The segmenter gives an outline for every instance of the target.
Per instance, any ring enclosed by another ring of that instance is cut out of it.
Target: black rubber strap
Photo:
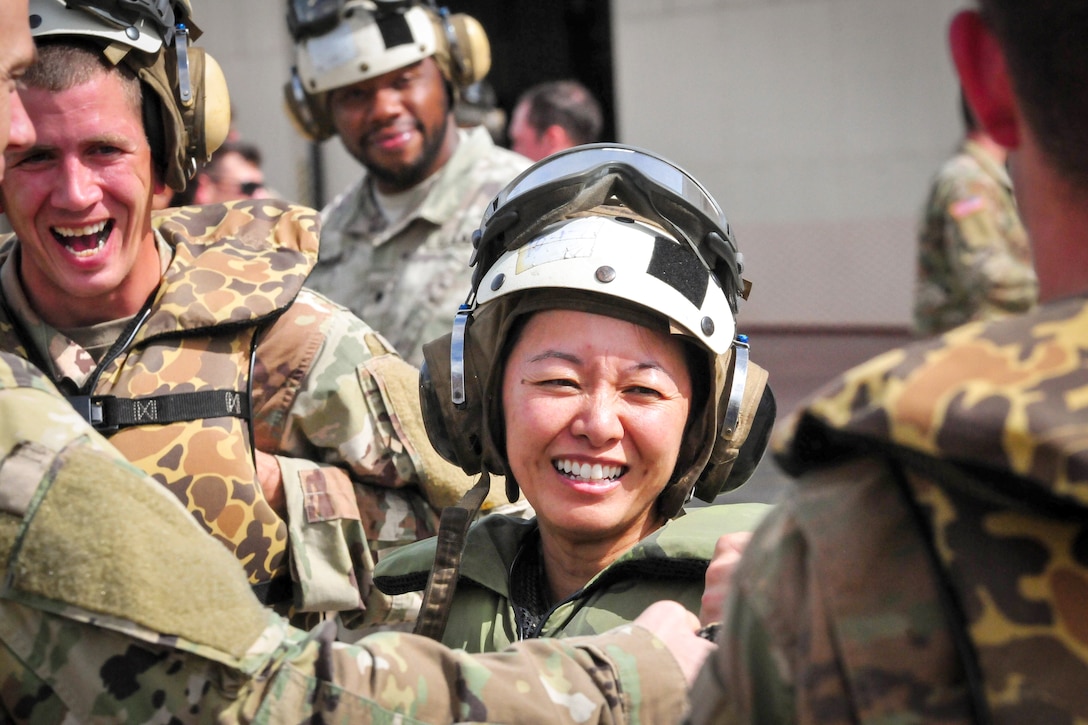
[[[110,396],[67,396],[68,400],[81,416],[99,431],[112,431],[136,425],[161,424],[221,417],[250,418],[250,403],[248,395],[242,392],[230,390],[212,390],[186,393],[177,393],[133,399]]]

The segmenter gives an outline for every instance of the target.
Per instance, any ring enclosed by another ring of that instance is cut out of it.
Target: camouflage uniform
[[[455,152],[434,178],[422,183],[434,183],[423,199],[398,222],[389,226],[375,200],[372,179],[368,174],[338,197],[323,211],[320,259],[306,284],[347,307],[383,334],[410,364],[422,365],[422,345],[449,332],[454,315],[470,290],[471,270],[468,265],[472,250],[471,235],[478,226],[484,210],[501,188],[529,165],[527,159],[494,145],[484,128],[462,131]]]
[[[426,482],[422,455],[405,431],[419,417],[415,370],[400,360],[380,337],[346,311],[301,286],[317,252],[317,214],[311,210],[271,200],[175,209],[155,220],[159,240],[172,258],[157,292],[120,337],[126,341],[97,364],[84,349],[39,319],[22,298],[13,240],[0,251],[4,304],[0,310],[0,348],[35,362],[67,394],[141,399],[136,419],[167,403],[152,396],[209,391],[250,400],[256,446],[276,456],[283,475],[289,515],[285,522],[266,503],[257,478],[246,419],[230,415],[127,426],[111,435],[111,443],[136,465],[151,474],[185,504],[197,521],[241,560],[251,583],[266,602],[309,612],[336,611],[355,612],[369,606],[371,617],[412,618],[418,601],[392,602],[369,586],[375,553],[434,533],[435,515],[414,484]],[[412,397],[395,412],[390,397],[396,376],[411,378]],[[436,470],[458,482],[469,483],[460,471],[443,462]]]
[[[1072,298],[1011,319],[963,326],[942,337],[880,356],[850,372],[817,395],[775,438],[776,457],[790,473],[801,476],[753,537],[737,570],[717,662],[704,670],[695,690],[693,722],[768,722],[845,723],[868,722],[1082,722],[1088,719],[1088,560],[1088,418],[1084,415],[1088,375],[1088,300]]]
[[[978,144],[967,140],[956,155],[941,168],[933,182],[920,229],[914,316],[917,331],[926,335],[937,334],[972,320],[992,319],[1006,314],[1026,312],[1034,306],[1038,296],[1038,287],[1029,240],[1019,218],[1009,176],[1004,167]]]
[[[383,632],[351,645],[332,641],[333,626],[327,622],[311,632],[290,628],[282,618],[260,606],[228,551],[204,534],[176,499],[130,464],[84,422],[38,371],[19,358],[0,352],[0,723],[116,722],[233,723],[250,722],[447,722],[456,721],[586,723],[667,722],[682,708],[686,690],[681,672],[661,642],[640,627],[628,627],[589,641],[540,641],[503,654],[475,658],[412,635]],[[182,558],[184,567],[162,566],[168,558]]]
[[[521,639],[582,636],[599,633],[634,620],[648,605],[661,600],[676,600],[698,615],[708,566],[720,535],[732,531],[751,531],[769,507],[763,504],[736,504],[696,508],[671,521],[621,555],[570,598],[552,607],[540,555],[537,522],[498,516],[485,517],[470,530],[454,599],[442,641],[448,646],[474,652],[498,651]],[[381,562],[375,572],[375,585],[392,595],[424,589],[435,554],[435,541],[431,539],[398,550]]]

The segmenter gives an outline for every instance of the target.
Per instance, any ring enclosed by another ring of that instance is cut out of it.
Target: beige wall
[[[914,224],[931,173],[956,142],[960,130],[954,76],[945,46],[945,26],[961,0],[614,0],[619,135],[627,142],[658,150],[686,168],[709,186],[734,226],[755,288],[743,315],[748,322],[802,324],[908,325],[914,269]]]
[[[663,153],[703,180],[722,204],[737,233],[755,289],[742,317],[751,324],[908,325],[913,268],[914,222],[930,174],[955,144],[959,133],[955,82],[943,40],[948,20],[962,0],[613,0],[617,120],[621,140]],[[263,146],[269,180],[287,197],[302,199],[306,188],[307,151],[282,113],[281,89],[291,62],[281,0],[193,0],[195,14],[205,31],[204,45],[220,60],[231,84],[241,133]],[[357,178],[358,168],[335,139],[324,144],[330,194]]]

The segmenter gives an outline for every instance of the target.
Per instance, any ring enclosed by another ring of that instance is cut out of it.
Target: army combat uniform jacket
[[[960,327],[938,339],[885,354],[851,371],[817,395],[775,440],[777,460],[791,473],[801,476],[753,536],[736,571],[718,658],[695,686],[693,722],[918,723],[974,723],[1073,722],[1088,719],[1088,438],[1088,301],[1072,298],[1018,317]]]
[[[980,145],[968,139],[954,157],[944,164],[934,179],[920,226],[914,317],[916,328],[923,335],[937,334],[969,321],[991,319],[1009,314],[1026,312],[1036,304],[1038,287],[1029,240],[1018,214],[1009,176],[1005,168]]]
[[[665,525],[630,548],[567,600],[549,606],[543,565],[538,554],[539,536],[536,521],[490,515],[471,527],[466,543],[461,571],[442,642],[472,652],[494,652],[522,639],[581,636],[599,633],[634,620],[648,605],[661,600],[676,600],[698,616],[705,583],[705,574],[720,535],[731,532],[752,530],[769,507],[763,504],[712,505],[692,510]],[[391,595],[424,589],[435,554],[435,541],[430,539],[399,549],[381,562],[376,571],[375,585]]]
[[[665,723],[673,721],[687,697],[684,677],[662,643],[641,627],[631,626],[588,641],[539,640],[502,654],[473,657],[424,638],[390,632],[370,636],[353,645],[333,641],[331,621],[310,632],[289,627],[281,617],[259,605],[231,554],[201,530],[177,499],[126,461],[73,410],[42,374],[21,359],[0,352],[0,644],[0,723],[183,723],[320,722],[324,723],[425,722]],[[185,566],[162,566],[167,559],[180,559]]]
[[[459,305],[465,301],[471,285],[471,237],[493,197],[530,163],[525,157],[495,146],[486,130],[480,127],[460,132],[459,144],[445,166],[414,191],[421,193],[401,219],[390,225],[375,199],[372,176],[365,175],[323,210],[320,257],[307,285],[345,306],[385,336],[406,360],[417,367],[423,363],[422,345],[449,332]]]
[[[395,411],[390,398],[393,374],[415,375],[370,328],[341,308],[301,287],[317,251],[317,214],[282,202],[258,201],[171,210],[155,220],[160,248],[168,262],[159,288],[98,365],[84,349],[39,319],[21,296],[14,239],[0,250],[0,280],[4,294],[0,314],[0,348],[35,362],[87,416],[106,415],[103,430],[117,449],[171,491],[213,537],[224,544],[241,562],[256,593],[268,603],[311,612],[372,610],[370,615],[397,618],[391,601],[369,587],[374,553],[434,533],[434,513],[415,485],[427,482],[422,459],[397,415],[418,418],[416,395]],[[284,481],[289,515],[285,522],[265,501],[257,478],[250,439],[263,451],[276,454]],[[175,421],[167,414],[171,407],[205,405],[210,397],[210,407]],[[121,408],[121,428],[111,431],[110,406],[130,402],[131,409]]]

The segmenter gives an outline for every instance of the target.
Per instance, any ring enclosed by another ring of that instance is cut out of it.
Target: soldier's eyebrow
[[[547,350],[529,358],[529,363],[541,362],[550,359],[559,359],[576,365],[581,364],[582,360],[575,355],[554,350]]]
[[[549,349],[542,352],[529,358],[528,362],[532,363],[541,362],[552,359],[557,359],[579,366],[583,364],[583,360],[579,356],[569,353]],[[637,362],[629,366],[626,370],[630,372],[646,370],[655,370],[668,374],[664,367],[660,364],[654,361],[646,361],[644,362]]]

